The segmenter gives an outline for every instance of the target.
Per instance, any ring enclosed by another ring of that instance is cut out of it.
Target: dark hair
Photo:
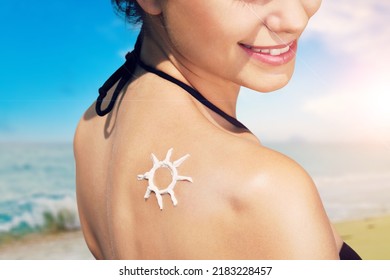
[[[139,5],[136,0],[111,0],[111,2],[115,9],[118,14],[124,16],[127,21],[134,24],[138,23],[142,23],[144,13],[142,9]]]

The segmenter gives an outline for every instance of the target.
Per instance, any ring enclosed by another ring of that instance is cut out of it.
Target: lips
[[[281,65],[286,63],[292,60],[295,56],[297,45],[295,40],[287,44],[275,46],[270,47],[270,46],[263,47],[247,45],[248,44],[239,44],[246,52],[248,54],[252,57],[264,63],[272,65]]]

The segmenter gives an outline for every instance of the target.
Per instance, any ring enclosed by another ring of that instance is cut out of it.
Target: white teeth
[[[270,51],[270,55],[274,56],[278,55],[282,54],[281,53],[280,49],[271,49]]]
[[[259,53],[261,52],[262,53],[270,53],[271,50],[269,49],[265,49],[255,48],[251,48],[252,51]]]
[[[285,47],[280,49],[271,49],[270,54],[272,55],[276,55],[274,56],[279,55],[285,53],[288,51],[289,51],[290,47],[288,46]]]
[[[290,48],[290,46],[286,46],[285,48],[280,49],[280,52],[283,53],[288,52]]]
[[[260,53],[271,54],[269,55],[276,56],[285,53],[290,50],[290,45],[283,48],[275,49],[264,49],[252,47],[248,45],[245,45],[245,47],[253,51],[253,52]]]
[[[253,47],[249,48],[254,52],[261,52],[262,49]]]

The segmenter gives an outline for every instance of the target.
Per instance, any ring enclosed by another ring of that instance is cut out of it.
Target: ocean
[[[71,143],[46,144],[26,143],[1,143],[0,148],[0,243],[14,237],[20,237],[32,233],[41,233],[73,230],[81,228],[78,218],[75,191],[75,167]]]
[[[20,237],[27,234],[76,230],[80,228],[77,212],[75,189],[75,167],[71,143],[54,143],[48,144],[26,143],[1,143],[0,148],[0,243],[5,242],[10,238]],[[267,146],[279,151],[294,159],[306,169],[315,182],[322,198],[326,211],[332,221],[339,221],[366,218],[390,213],[390,147],[383,144],[326,144],[295,142],[271,143]]]
[[[297,143],[276,143],[267,145],[289,156],[299,163],[312,177],[317,187],[330,220],[334,222],[367,218],[375,216],[386,215],[390,213],[390,143],[314,143],[297,142]]]

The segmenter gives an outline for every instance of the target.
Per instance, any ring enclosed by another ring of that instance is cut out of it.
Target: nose
[[[276,4],[269,7],[270,11],[264,18],[264,23],[270,31],[280,33],[298,34],[302,33],[306,26],[309,20],[310,16],[307,12],[301,0],[280,0],[282,1],[269,2]]]

